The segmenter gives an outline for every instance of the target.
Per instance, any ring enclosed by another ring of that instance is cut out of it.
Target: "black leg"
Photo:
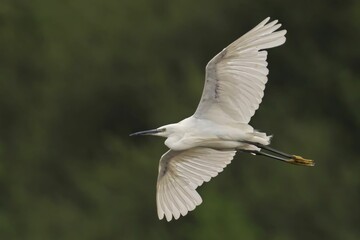
[[[313,161],[308,159],[305,159],[300,156],[292,155],[288,154],[272,148],[268,146],[262,145],[258,143],[246,142],[247,143],[255,146],[259,148],[262,150],[259,151],[245,151],[256,155],[260,155],[275,159],[281,161],[297,165],[308,166],[313,166],[315,165]],[[262,151],[263,150],[270,152],[277,154],[278,155],[275,155]]]
[[[249,142],[245,142],[253,145],[255,145],[255,146],[268,151],[271,152],[275,153],[288,158],[292,158],[294,156],[280,151],[276,149],[272,148],[268,146],[257,143]]]

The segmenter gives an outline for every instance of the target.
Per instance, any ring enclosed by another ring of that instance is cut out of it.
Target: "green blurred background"
[[[176,1],[154,0],[71,0],[66,1],[46,0],[21,1],[17,0],[0,0],[0,239],[52,239],[195,239],[199,240],[220,239],[360,239],[360,153],[358,140],[360,121],[360,0],[308,1],[224,0]],[[167,150],[162,139],[147,137],[130,138],[128,133],[152,128],[181,120],[194,112],[202,92],[205,65],[216,53],[268,16],[278,19],[288,31],[286,44],[269,52],[270,75],[263,104],[250,123],[258,129],[274,135],[271,146],[317,160],[314,168],[298,167],[239,152],[231,165],[215,179],[199,188],[204,201],[197,209],[178,221],[167,223],[156,218],[155,190],[159,157]]]

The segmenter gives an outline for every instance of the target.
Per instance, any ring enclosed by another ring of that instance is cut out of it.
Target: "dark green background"
[[[360,239],[360,166],[358,138],[360,134],[360,1],[338,0],[327,1],[245,0],[183,0],[179,1],[151,0],[66,0],[36,0],[30,1],[0,0],[0,240],[27,239],[33,240],[52,239],[197,239],[268,239],[272,240],[299,239]],[[199,189],[204,201],[195,211],[175,222],[158,221],[156,213],[155,190],[159,157],[167,150],[162,139],[147,137],[130,138],[128,133],[152,128],[181,120],[194,112],[202,91],[205,65],[216,53],[268,16],[278,19],[288,31],[286,44],[269,52],[270,75],[263,103],[251,123],[255,128],[274,135],[272,146],[288,152],[315,159],[317,164],[314,168],[299,167],[240,153],[222,174]]]

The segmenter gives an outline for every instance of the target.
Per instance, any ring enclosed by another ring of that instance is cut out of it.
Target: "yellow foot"
[[[304,159],[303,157],[295,155],[293,155],[291,159],[290,158],[289,163],[296,164],[296,165],[311,166],[315,166],[315,164],[313,160],[308,159]]]

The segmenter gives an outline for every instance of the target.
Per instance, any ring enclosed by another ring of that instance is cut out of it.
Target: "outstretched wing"
[[[200,102],[194,115],[196,118],[207,119],[220,123],[234,123],[232,122],[248,123],[258,108],[263,96],[268,73],[267,64],[267,52],[263,50],[281,45],[285,42],[285,38],[286,30],[276,31],[282,24],[277,24],[277,20],[268,23],[270,18],[267,18],[254,28],[238,39],[214,57],[206,66],[206,79],[204,88]]]
[[[160,161],[157,185],[157,190],[156,197],[158,217],[161,219],[165,216],[168,222],[173,218],[178,219],[180,215],[185,216],[188,212],[193,210],[202,203],[202,198],[195,189],[204,182],[208,182],[211,178],[216,176],[220,172],[231,162],[236,152],[235,150],[218,150],[207,148],[198,147],[182,151],[169,150],[161,157]]]

